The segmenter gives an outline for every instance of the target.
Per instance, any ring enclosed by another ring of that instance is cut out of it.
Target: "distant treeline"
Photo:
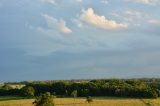
[[[156,98],[160,96],[160,80],[146,79],[141,79],[137,80],[133,79],[109,79],[105,79],[101,80],[90,80],[66,81],[49,81],[25,82],[26,86],[20,89],[11,88],[9,83],[6,84],[0,88],[0,96],[4,96],[14,95],[21,96],[25,96],[24,89],[25,88],[29,87],[34,89],[34,95],[38,96],[39,95],[42,93],[49,92],[52,94],[53,94],[60,97],[71,96],[72,91],[76,90],[78,92],[78,96],[80,97],[93,96],[109,96],[124,97],[143,98]],[[24,84],[24,83],[15,83],[18,84]]]

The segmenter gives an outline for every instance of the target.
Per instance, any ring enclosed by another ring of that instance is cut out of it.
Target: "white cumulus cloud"
[[[62,19],[58,20],[55,18],[46,14],[41,15],[44,17],[46,21],[49,28],[57,29],[59,32],[66,33],[70,33],[73,31],[68,27],[66,26],[66,22]]]
[[[80,21],[87,24],[100,28],[105,29],[112,29],[123,28],[127,28],[128,26],[128,24],[126,23],[117,23],[116,21],[107,19],[105,16],[101,16],[95,13],[93,9],[91,8],[86,9],[88,10],[82,10],[82,13],[79,18]]]

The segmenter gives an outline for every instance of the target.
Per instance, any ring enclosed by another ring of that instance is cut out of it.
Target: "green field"
[[[93,97],[93,102],[89,104],[87,103],[86,102],[85,98],[77,98],[74,102],[74,99],[72,98],[57,98],[55,99],[55,103],[56,105],[54,106],[160,106],[160,98],[156,99],[137,99],[121,98],[116,98],[106,97],[104,98],[100,97],[102,98],[95,97],[94,99]],[[0,99],[1,97],[0,106],[33,106],[32,103],[35,100],[33,99],[23,99],[19,97],[6,97],[5,96],[3,100],[1,96]],[[15,99],[13,100],[11,100],[11,98]],[[16,99],[20,99],[18,100],[14,100]],[[8,98],[8,100],[6,99]]]
[[[13,100],[17,100],[24,99],[24,97],[14,96],[0,96],[0,101]]]

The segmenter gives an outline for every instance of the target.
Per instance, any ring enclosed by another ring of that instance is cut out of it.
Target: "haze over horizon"
[[[108,78],[123,78],[160,77],[160,4],[160,0],[1,0],[0,3],[0,81],[17,81],[30,80],[79,79]]]

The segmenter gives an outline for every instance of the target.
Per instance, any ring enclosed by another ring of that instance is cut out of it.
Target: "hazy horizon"
[[[48,80],[83,79],[106,78],[160,78],[160,4],[160,0],[1,0],[0,3],[0,81],[13,81],[36,80]]]

